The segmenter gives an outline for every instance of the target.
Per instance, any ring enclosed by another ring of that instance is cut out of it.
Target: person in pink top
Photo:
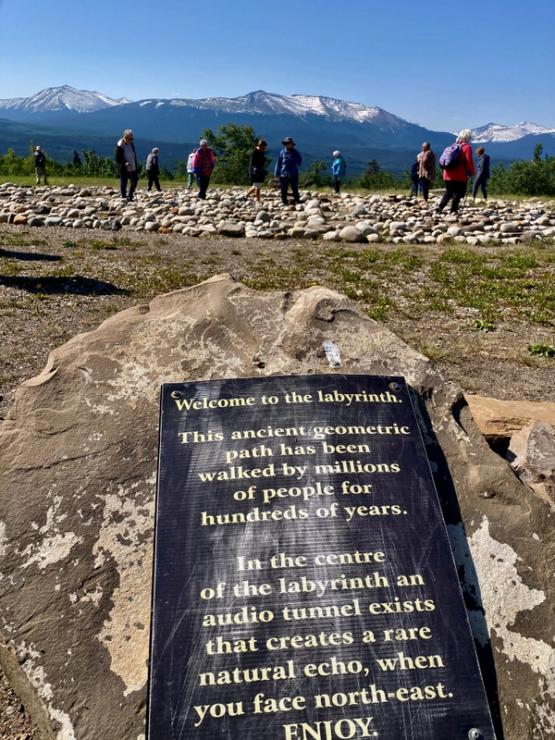
[[[451,201],[451,213],[456,214],[458,210],[461,199],[466,195],[468,178],[474,176],[475,170],[472,148],[470,144],[471,138],[471,131],[468,129],[463,129],[457,136],[456,144],[459,148],[459,153],[454,163],[451,164],[443,169],[443,177],[445,184],[445,192],[436,212],[441,213],[447,204]],[[440,159],[440,166],[442,163],[442,159],[445,154]]]

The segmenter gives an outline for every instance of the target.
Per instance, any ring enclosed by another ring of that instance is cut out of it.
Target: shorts
[[[264,184],[263,182],[252,182],[252,187],[259,189],[263,188]]]

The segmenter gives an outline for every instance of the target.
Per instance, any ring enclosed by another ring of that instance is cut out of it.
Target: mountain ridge
[[[362,171],[370,160],[377,159],[382,168],[399,172],[409,169],[423,141],[428,141],[438,156],[444,147],[453,142],[453,132],[434,131],[401,118],[381,108],[325,96],[299,94],[285,95],[258,90],[234,98],[212,97],[197,99],[182,98],[146,98],[142,100],[115,99],[98,92],[84,91],[66,85],[56,88],[48,88],[29,98],[14,98],[0,101],[0,150],[14,147],[18,153],[26,153],[31,139],[36,143],[48,143],[57,156],[68,157],[68,148],[80,150],[94,148],[100,153],[111,154],[113,145],[124,129],[133,127],[139,148],[146,144],[164,146],[174,163],[180,159],[179,147],[198,141],[205,129],[215,129],[226,124],[249,125],[270,143],[270,149],[275,152],[284,136],[292,136],[303,154],[306,167],[313,161],[326,160],[336,148],[343,151],[349,159],[351,171]],[[537,144],[542,144],[545,154],[555,156],[555,131],[525,120],[515,128],[492,123],[476,129],[476,143],[483,141],[497,162],[531,158]],[[493,127],[494,131],[489,141],[487,131]]]
[[[289,95],[274,93],[259,89],[233,98],[217,96],[196,99],[181,97],[159,98],[151,97],[132,102],[126,97],[114,98],[97,91],[82,90],[66,84],[60,86],[46,88],[31,96],[4,99],[0,99],[0,116],[30,122],[44,116],[51,116],[52,121],[67,115],[78,117],[124,106],[130,106],[129,113],[134,107],[161,112],[176,110],[202,111],[216,115],[275,116],[289,116],[302,121],[313,115],[318,120],[341,123],[369,124],[394,135],[400,132],[407,126],[413,126],[424,132],[443,134],[402,118],[379,107],[328,96],[297,93]],[[516,141],[532,135],[555,134],[555,128],[549,128],[527,120],[517,124],[509,125],[490,122],[472,129],[474,143],[504,143]]]
[[[490,122],[476,128],[472,129],[472,138],[475,143],[508,142],[516,141],[530,135],[555,134],[555,128],[548,128],[529,121],[524,121],[520,123],[512,125],[508,125]]]
[[[15,110],[39,113],[49,111],[67,110],[77,113],[87,113],[107,107],[111,107],[131,102],[127,97],[115,99],[97,91],[79,90],[69,85],[63,85],[55,87],[46,88],[31,96],[5,99],[0,99],[0,112],[7,110]]]

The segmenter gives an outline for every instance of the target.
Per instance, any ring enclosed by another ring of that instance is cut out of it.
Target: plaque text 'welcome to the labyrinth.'
[[[407,387],[403,378],[332,375],[231,380],[165,385],[162,390],[149,705],[149,740],[212,740],[217,737],[244,740],[349,740],[353,738],[464,740],[471,737],[493,740],[494,732],[440,507]]]

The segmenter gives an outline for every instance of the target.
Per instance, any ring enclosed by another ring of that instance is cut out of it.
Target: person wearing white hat
[[[333,158],[331,170],[332,170],[332,185],[335,193],[339,195],[341,182],[344,179],[346,171],[346,164],[344,158],[339,150],[335,150],[333,153]]]
[[[41,146],[36,146],[33,154],[34,158],[35,171],[36,179],[36,185],[40,185],[40,181],[42,177],[45,186],[48,185],[46,171],[46,160],[43,150],[42,152]]]

